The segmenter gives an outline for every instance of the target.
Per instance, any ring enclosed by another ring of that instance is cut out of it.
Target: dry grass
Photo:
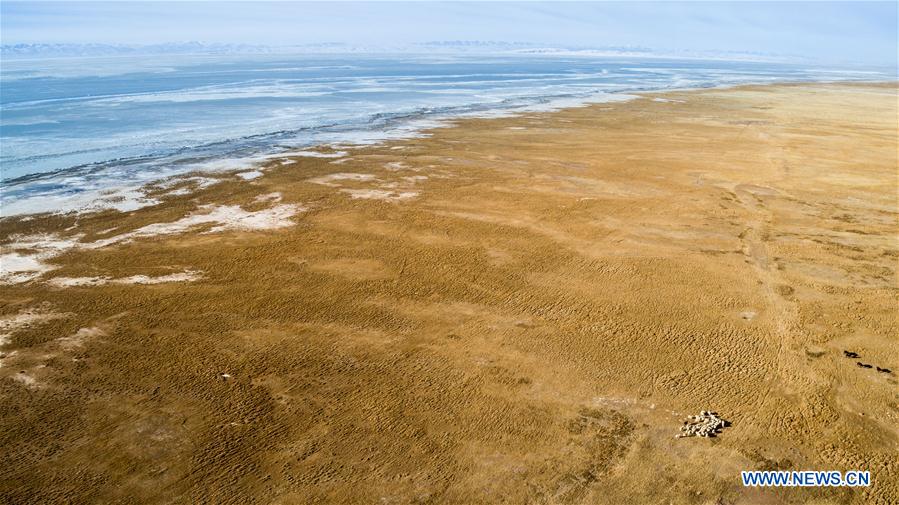
[[[0,360],[0,501],[8,503],[809,503],[896,503],[899,499],[897,376],[857,366],[855,360],[897,370],[897,93],[895,85],[802,85],[672,93],[668,102],[645,99],[508,119],[468,120],[424,138],[351,151],[350,159],[303,157],[271,166],[250,182],[237,177],[135,212],[0,221],[0,241],[6,249],[38,232],[109,246],[67,248],[46,261],[55,268],[30,283],[2,286],[0,316],[8,321],[35,308],[56,315],[11,330]],[[188,217],[204,205],[241,206],[250,214],[279,206],[298,206],[290,227],[261,230],[200,227],[188,233],[147,236],[134,231]],[[866,489],[746,490],[739,483],[740,469],[870,469],[874,484]],[[683,417],[711,408],[733,424],[716,439],[675,439]],[[191,282],[61,286],[51,278],[161,277],[187,271],[203,272]],[[844,358],[843,349],[860,353],[859,360]]]

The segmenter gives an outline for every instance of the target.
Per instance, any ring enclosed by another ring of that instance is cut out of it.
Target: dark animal
[[[860,356],[856,353],[851,351],[844,350],[843,352],[845,357],[850,358],[857,358]]]
[[[882,368],[878,366],[877,365],[876,370],[879,372],[890,374],[893,372],[890,369],[886,368]]]
[[[868,368],[868,369],[872,368],[872,365],[863,363],[861,362],[856,362],[857,366],[864,368]]]

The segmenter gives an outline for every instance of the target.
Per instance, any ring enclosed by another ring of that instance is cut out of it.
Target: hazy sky
[[[896,66],[897,51],[897,2],[635,2],[573,3],[551,2],[442,3],[422,2],[313,3],[299,2],[14,2],[0,1],[0,23],[3,44],[43,42],[93,42],[141,44],[182,41],[227,42],[273,45],[287,45],[326,42],[344,42],[367,45],[390,45],[439,40],[475,40],[518,41],[561,46],[641,46],[661,50],[747,51],[799,55],[827,62],[857,62]]]

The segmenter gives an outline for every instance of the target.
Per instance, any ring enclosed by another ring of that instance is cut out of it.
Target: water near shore
[[[127,209],[142,196],[137,188],[150,181],[196,170],[234,169],[264,157],[320,143],[366,143],[398,136],[407,136],[446,117],[551,108],[605,100],[630,91],[783,81],[885,78],[880,73],[742,62],[601,59],[521,56],[489,57],[441,57],[289,56],[284,55],[192,56],[45,59],[4,61],[2,72],[2,183],[0,189],[3,216],[46,211],[66,211],[80,209],[105,194],[116,208]]]

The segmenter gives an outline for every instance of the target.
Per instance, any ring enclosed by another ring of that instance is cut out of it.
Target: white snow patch
[[[289,155],[296,156],[304,157],[325,158],[341,158],[349,154],[345,151],[338,151],[331,153],[324,153],[316,151],[310,151],[298,151],[289,153]]]
[[[117,235],[90,243],[79,242],[80,235],[64,239],[54,235],[45,234],[22,237],[16,237],[14,242],[3,247],[14,252],[0,254],[0,284],[16,284],[30,281],[55,268],[45,261],[72,249],[95,249],[144,237],[184,233],[198,226],[205,225],[213,225],[205,233],[214,233],[228,231],[244,231],[276,229],[293,225],[292,217],[306,209],[302,206],[291,204],[278,204],[273,207],[257,211],[245,211],[239,206],[202,206],[199,210],[173,222],[151,224],[130,232]],[[67,282],[92,282],[84,279]]]
[[[0,255],[0,284],[15,284],[27,282],[36,278],[55,267],[44,262],[73,247],[78,241],[71,239],[60,239],[54,235],[43,234],[24,237],[13,237],[16,241],[3,247],[7,250],[16,250],[16,252],[11,252]]]
[[[18,253],[0,254],[0,283],[5,284],[15,284],[27,282],[42,275],[43,273],[52,269],[52,267],[42,262],[38,255],[22,255]]]
[[[153,277],[145,275],[137,275],[115,279],[108,277],[56,277],[46,282],[53,286],[63,288],[70,287],[97,286],[109,284],[156,284],[174,282],[190,282],[200,279],[202,276],[201,272],[189,270],[188,271]]]
[[[93,243],[91,247],[102,247],[116,243],[129,241],[136,238],[184,233],[198,226],[205,225],[214,225],[204,233],[214,233],[228,231],[243,231],[275,229],[292,225],[291,217],[306,209],[298,205],[280,204],[270,208],[254,212],[243,210],[239,205],[223,206],[208,205],[200,207],[200,212],[192,213],[174,222],[150,224],[133,231]]]
[[[106,284],[111,280],[107,277],[55,277],[46,282],[53,286],[62,288],[67,287],[94,286]]]
[[[262,171],[256,170],[251,171],[236,173],[235,175],[245,180],[251,180],[255,179],[264,175]]]
[[[223,182],[223,180],[213,178],[196,176],[198,177],[180,178],[175,178],[159,183],[158,186],[163,189],[169,188],[179,184],[188,183],[185,187],[180,188],[166,192],[165,196],[184,196],[215,185]]]
[[[282,154],[270,154],[268,155],[255,155],[251,156],[226,159],[214,159],[185,165],[183,167],[193,171],[209,173],[216,172],[223,172],[235,170],[242,170],[255,169],[260,165],[273,159],[279,158],[285,156]]]
[[[188,271],[160,276],[152,277],[144,275],[137,275],[111,281],[121,284],[156,284],[174,282],[191,282],[199,279],[203,276],[198,271]]]
[[[3,247],[18,250],[26,249],[39,251],[49,253],[60,253],[69,250],[77,244],[80,237],[66,238],[61,238],[54,234],[44,233],[25,236],[21,235],[10,236],[15,241]]]
[[[15,199],[11,201],[4,201],[3,208],[3,216],[14,216],[50,212],[56,214],[61,214],[72,212],[87,213],[110,209],[122,212],[130,212],[144,207],[156,205],[160,203],[158,199],[148,197],[139,189],[125,187],[102,190],[93,188],[74,195],[69,193],[49,194],[44,193]]]

